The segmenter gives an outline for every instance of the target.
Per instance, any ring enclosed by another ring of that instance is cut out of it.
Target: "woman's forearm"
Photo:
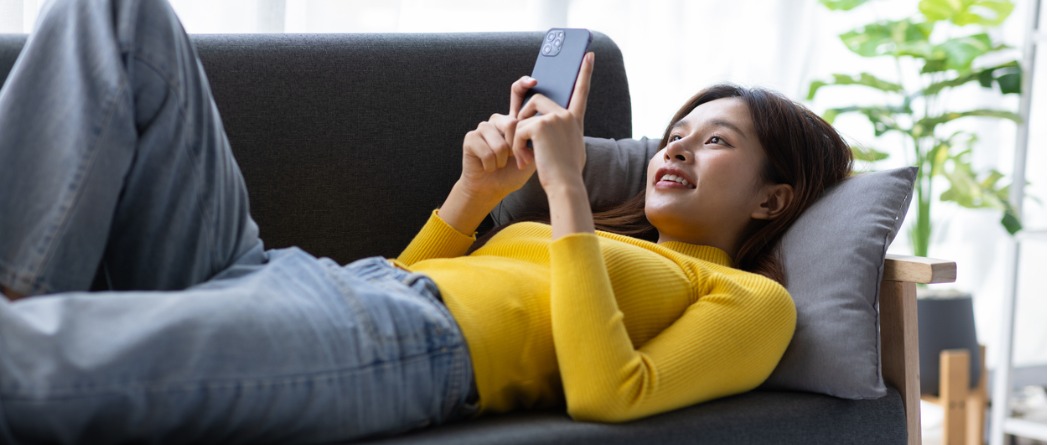
[[[476,193],[470,193],[461,181],[457,181],[438,211],[438,216],[456,230],[468,236],[472,235],[491,210],[497,205],[501,197],[497,196],[492,197],[480,196]]]
[[[581,175],[571,180],[559,184],[545,186],[549,204],[553,239],[558,239],[566,235],[577,233],[594,233],[594,223],[589,201],[588,194]]]

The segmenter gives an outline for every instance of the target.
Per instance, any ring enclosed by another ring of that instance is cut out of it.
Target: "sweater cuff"
[[[448,224],[438,216],[438,211],[434,210],[425,225],[401,254],[397,260],[402,263],[410,265],[418,261],[433,258],[448,258],[463,255],[476,240],[476,236],[463,234]]]
[[[551,242],[550,248],[552,255],[557,255],[561,254],[565,255],[569,258],[577,257],[582,253],[577,249],[588,249],[590,254],[597,253],[600,258],[599,237],[594,233],[580,232],[582,233],[574,233],[565,235]]]

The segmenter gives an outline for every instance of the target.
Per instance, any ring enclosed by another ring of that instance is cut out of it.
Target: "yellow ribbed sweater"
[[[498,412],[566,403],[569,415],[578,420],[615,422],[634,419],[753,389],[770,376],[793,335],[796,317],[794,303],[784,288],[768,278],[729,267],[730,257],[721,249],[674,242],[657,244],[608,233],[568,235],[552,242],[550,225],[523,222],[506,228],[470,256],[463,256],[475,238],[459,233],[434,214],[397,260],[401,266],[430,276],[437,284],[448,307],[462,329],[472,357],[482,411]]]

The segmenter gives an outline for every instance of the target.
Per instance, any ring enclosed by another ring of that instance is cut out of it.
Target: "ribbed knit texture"
[[[679,243],[656,244],[608,233],[570,235],[552,242],[550,226],[524,222],[506,228],[470,256],[461,256],[474,240],[445,224],[435,213],[397,261],[434,279],[466,338],[473,360],[482,411],[497,412],[567,403],[569,415],[578,420],[615,422],[630,420],[753,389],[770,375],[789,343],[795,327],[795,305],[784,288],[770,279],[731,268],[728,254],[716,248]]]

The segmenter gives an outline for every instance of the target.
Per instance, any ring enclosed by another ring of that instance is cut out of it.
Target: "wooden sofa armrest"
[[[883,280],[892,281],[929,284],[954,282],[956,278],[956,262],[922,257],[889,254],[885,258]]]
[[[899,391],[904,401],[909,445],[921,445],[921,429],[919,411],[920,392],[919,387],[918,331],[916,291],[918,283],[928,284],[954,282],[956,275],[956,266],[954,262],[927,258],[895,255],[888,255],[884,263],[883,280],[880,287],[879,299],[882,373],[885,381]]]

